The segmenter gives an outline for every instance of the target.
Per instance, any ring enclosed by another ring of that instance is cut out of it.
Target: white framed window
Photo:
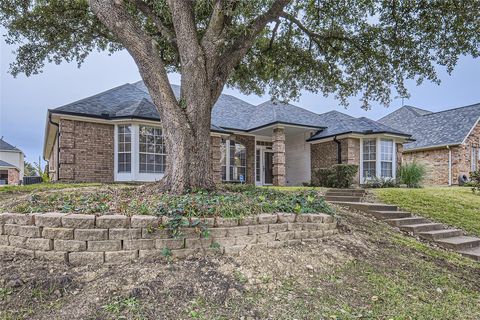
[[[221,148],[222,181],[241,181],[242,175],[245,182],[246,178],[246,148],[244,145],[233,140],[222,139]]]
[[[479,153],[479,148],[476,146],[472,146],[471,149],[471,170],[472,172],[476,171],[478,167]]]
[[[166,149],[161,128],[141,125],[139,127],[139,173],[164,173],[166,168]]]
[[[132,131],[130,125],[119,125],[117,134],[118,144],[117,158],[118,166],[118,173],[130,173],[132,165],[132,147],[131,143],[132,139]]]
[[[365,179],[376,177],[376,148],[377,150],[376,143],[376,139],[363,139],[362,156],[363,154],[363,168],[362,177]]]
[[[385,139],[381,139],[380,142],[380,149],[381,171],[381,175],[379,175],[383,178],[393,178],[393,158],[394,146],[393,140]]]

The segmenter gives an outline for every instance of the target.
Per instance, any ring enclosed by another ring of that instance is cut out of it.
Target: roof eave
[[[307,142],[320,141],[318,140],[328,139],[336,136],[352,134],[366,135],[383,134],[388,134],[409,139],[411,138],[411,135],[398,133],[394,132],[386,131],[363,132],[359,131],[345,131],[347,132],[343,132],[322,137],[314,138],[312,137],[306,140]]]

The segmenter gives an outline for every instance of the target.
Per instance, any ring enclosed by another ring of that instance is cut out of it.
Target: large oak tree
[[[305,0],[47,0],[0,0],[0,16],[2,24],[8,31],[6,42],[18,45],[16,61],[11,64],[12,74],[24,73],[28,76],[40,72],[45,62],[77,61],[80,65],[92,50],[127,50],[133,58],[160,114],[169,154],[167,173],[162,183],[173,192],[180,193],[190,188],[214,186],[210,173],[210,129],[212,108],[225,85],[235,86],[246,93],[262,93],[267,89],[276,98],[296,98],[301,89],[333,95],[345,103],[348,97],[361,94],[364,108],[373,100],[388,105],[393,90],[402,96],[408,95],[404,85],[405,79],[438,81],[434,66],[443,65],[451,72],[461,54],[478,57],[480,50],[480,0],[441,1]],[[167,77],[168,72],[179,72],[181,76],[181,97],[176,100]]]

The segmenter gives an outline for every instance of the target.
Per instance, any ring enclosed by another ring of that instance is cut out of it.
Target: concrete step
[[[351,191],[330,191],[330,190],[325,193],[326,196],[356,196],[361,197],[365,195],[365,192]]]
[[[365,189],[351,188],[340,189],[338,188],[330,188],[332,189],[328,189],[327,192],[360,192],[364,193],[366,192]]]
[[[410,217],[412,213],[401,211],[370,211],[369,213],[378,219],[385,220],[397,219]]]
[[[459,253],[470,258],[480,262],[480,247],[476,247],[471,249],[463,250],[459,251]]]
[[[430,231],[420,232],[418,234],[420,237],[428,240],[435,241],[441,239],[450,238],[452,237],[463,236],[463,231],[458,229],[443,229],[439,230],[434,230]]]
[[[452,249],[457,251],[461,251],[470,249],[478,247],[480,247],[480,239],[476,237],[462,236],[456,236],[458,237],[454,237],[436,240],[435,242],[439,245],[446,248]]]
[[[351,209],[355,209],[361,211],[367,212],[376,211],[398,211],[398,207],[396,206],[383,204],[381,203],[358,203],[354,202],[336,201],[330,201],[333,203],[338,205],[347,207]]]
[[[404,225],[399,228],[403,231],[410,232],[411,232],[416,234],[420,232],[423,232],[437,230],[443,229],[443,225],[439,223],[423,223],[421,224]]]
[[[325,198],[326,201],[337,201],[354,202],[361,202],[362,197],[356,196],[340,196],[326,195]]]
[[[386,219],[385,222],[386,222],[390,225],[398,227],[403,225],[407,225],[424,223],[428,223],[429,221],[426,219],[422,217],[409,217],[402,218]]]

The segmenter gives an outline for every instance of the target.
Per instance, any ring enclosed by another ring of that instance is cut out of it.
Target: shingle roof
[[[410,136],[403,132],[364,117],[356,118],[350,116],[337,111],[331,111],[320,115],[321,118],[325,125],[326,129],[320,131],[307,140],[312,141],[331,137],[342,134],[351,133],[365,134],[382,133],[389,133],[404,136]]]
[[[2,160],[0,160],[0,167],[12,168],[16,168],[17,167],[9,163]]]
[[[276,123],[291,124],[316,128],[323,128],[327,125],[333,127],[328,130],[322,133],[334,131],[342,134],[341,130],[354,131],[378,130],[391,132],[395,130],[379,124],[372,120],[364,118],[357,119],[339,112],[331,112],[320,115],[291,104],[274,101],[268,101],[256,106],[230,95],[222,94],[217,101],[212,110],[212,131],[225,132],[232,130],[248,131]],[[52,110],[53,113],[75,114],[113,119],[118,118],[138,118],[156,120],[160,120],[159,115],[143,82],[141,81],[131,84],[126,84]],[[176,97],[180,97],[180,87],[172,84],[172,89]],[[340,124],[340,120],[347,123]],[[318,138],[323,137],[319,133]]]
[[[16,151],[21,152],[21,150],[17,148],[3,140],[3,139],[4,138],[0,139],[0,150],[7,151]]]
[[[404,145],[404,150],[424,148],[447,145],[454,145],[461,144],[467,136],[480,117],[480,103],[467,106],[433,113],[429,111],[408,106],[403,107],[380,119],[378,122],[385,124],[411,134],[415,141]],[[419,113],[411,112],[414,110],[421,110],[425,112]]]

